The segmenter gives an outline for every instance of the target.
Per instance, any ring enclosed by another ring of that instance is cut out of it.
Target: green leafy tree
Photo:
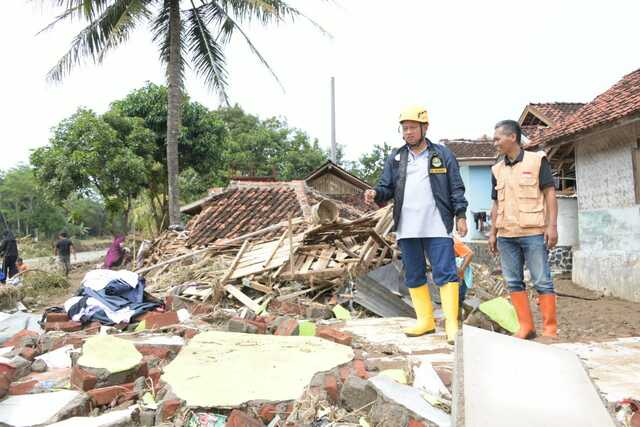
[[[224,147],[223,157],[226,168],[225,176],[227,179],[235,175],[262,176],[277,176],[280,180],[302,179],[326,160],[326,155],[320,147],[317,140],[311,141],[307,134],[297,129],[289,128],[285,120],[274,118],[262,120],[255,116],[245,113],[238,105],[232,107],[220,109],[217,113],[221,120],[226,124],[229,134]]]
[[[146,182],[145,166],[155,147],[153,132],[144,128],[142,120],[109,115],[104,119],[89,110],[79,109],[75,114],[61,122],[55,129],[49,145],[36,149],[30,157],[41,185],[59,200],[64,200],[74,193],[88,197],[93,196],[96,191],[103,200],[108,211],[114,215],[120,213],[124,215],[124,224],[128,224],[128,217],[134,200],[140,193]]]
[[[56,203],[48,196],[46,189],[41,186],[35,176],[31,167],[26,165],[21,165],[2,174],[0,178],[0,211],[5,219],[8,227],[18,235],[26,236],[27,235],[49,237],[56,235],[62,229],[73,231],[75,235],[79,235],[78,231],[87,228],[91,234],[100,234],[104,228],[106,219],[103,205],[98,201],[90,201],[73,195],[62,204]],[[91,203],[90,210],[87,203]],[[0,224],[4,228],[5,224]]]
[[[271,70],[266,61],[254,46],[247,34],[239,24],[254,20],[264,24],[279,23],[286,19],[303,16],[299,11],[280,0],[200,0],[197,7],[194,0],[183,2],[179,0],[54,0],[54,4],[61,8],[61,14],[46,28],[50,28],[60,21],[78,19],[89,23],[74,39],[71,46],[49,73],[49,79],[59,81],[86,57],[99,64],[108,52],[128,41],[136,28],[145,23],[152,28],[154,40],[158,46],[161,60],[166,66],[168,89],[167,104],[168,116],[166,132],[166,154],[168,178],[169,219],[172,224],[180,223],[178,178],[179,174],[178,146],[181,132],[184,72],[188,62],[210,87],[221,95],[222,100],[228,105],[226,60],[223,52],[235,33],[239,33],[264,65]],[[188,5],[186,9],[181,9],[181,4]]]
[[[382,173],[384,166],[386,160],[390,154],[393,148],[384,141],[383,145],[375,144],[370,152],[361,155],[357,162],[356,162],[350,166],[351,172],[372,185],[376,185]]]
[[[192,201],[204,193],[210,186],[223,184],[223,147],[227,133],[225,125],[215,112],[210,111],[204,106],[185,97],[182,107],[181,115],[183,119],[181,125],[179,142],[181,174],[179,180],[181,190],[186,191],[180,201]],[[151,158],[147,159],[146,174],[146,190],[144,194],[151,206],[151,211],[158,231],[168,225],[167,216],[169,208],[169,193],[166,180],[167,170],[166,134],[168,115],[166,99],[168,91],[166,87],[147,82],[144,87],[133,91],[124,98],[113,102],[109,112],[103,116],[114,128],[119,128],[118,121],[126,117],[142,121],[144,128],[153,132],[155,145],[152,150]],[[185,185],[185,179],[190,183]]]

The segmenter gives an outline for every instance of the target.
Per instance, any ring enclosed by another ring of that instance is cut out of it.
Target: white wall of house
[[[573,281],[582,286],[633,301],[640,301],[640,205],[637,204],[632,160],[633,150],[637,148],[640,135],[640,122],[633,122],[626,125],[588,135],[577,141],[575,147],[578,202],[579,248],[574,250],[573,267]]]
[[[565,246],[572,247],[577,246],[579,242],[578,223],[578,207],[577,198],[574,196],[558,196],[558,218],[557,222],[558,232],[558,246]]]

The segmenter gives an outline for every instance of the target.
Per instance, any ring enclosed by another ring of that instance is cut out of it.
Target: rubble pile
[[[276,304],[302,297],[313,298],[316,294],[342,288],[358,276],[397,257],[397,251],[389,234],[392,224],[392,212],[390,206],[351,221],[341,221],[311,226],[301,232],[295,232],[293,219],[274,239],[263,237],[282,227],[277,225],[230,240],[222,241],[208,247],[185,252],[181,245],[177,256],[141,269],[140,273],[146,274],[147,290],[160,294],[168,293],[175,299],[189,306],[206,304],[210,307],[231,303],[224,296],[229,295],[236,301],[256,313],[267,308],[270,303]],[[176,243],[157,243],[155,247],[174,247]],[[152,252],[153,259],[162,259],[156,253]]]

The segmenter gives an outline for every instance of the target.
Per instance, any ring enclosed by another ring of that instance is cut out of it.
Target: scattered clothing
[[[144,301],[144,289],[145,283],[144,278],[136,273],[124,270],[117,271],[103,270],[93,270],[87,273],[82,281],[82,285],[76,296],[71,298],[65,302],[64,307],[68,315],[72,320],[87,323],[95,320],[106,325],[112,325],[120,323],[129,323],[133,317],[154,309],[161,304],[153,302]]]
[[[104,263],[103,268],[109,269],[121,265],[125,254],[123,244],[125,240],[125,236],[118,236],[114,238],[114,239],[106,254]]]

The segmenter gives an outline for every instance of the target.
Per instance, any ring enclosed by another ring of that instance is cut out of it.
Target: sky
[[[537,2],[517,0],[398,0],[390,2],[358,0],[293,0],[289,1],[325,28],[331,36],[324,35],[304,19],[268,28],[255,24],[245,28],[252,39],[285,86],[282,90],[241,39],[236,38],[227,49],[231,103],[238,103],[248,112],[264,118],[275,116],[286,118],[290,126],[304,130],[326,148],[330,146],[330,77],[335,75],[337,142],[345,146],[347,159],[353,160],[376,144],[402,145],[396,122],[400,111],[410,105],[424,106],[430,114],[429,136],[433,141],[445,138],[476,138],[493,132],[493,123],[506,118],[517,119],[528,102],[586,102],[640,66],[638,47],[640,40],[640,2],[624,0],[541,0]],[[3,0],[3,24],[0,28],[0,130],[0,171],[28,161],[30,150],[47,144],[53,127],[82,106],[102,114],[112,102],[149,81],[164,84],[164,72],[148,28],[142,26],[126,45],[108,55],[100,66],[88,62],[75,69],[61,84],[48,84],[44,76],[64,52],[82,26],[79,22],[61,24],[52,31],[36,35],[57,13],[42,0]],[[218,107],[219,97],[189,71],[186,86],[191,98],[213,109]]]

